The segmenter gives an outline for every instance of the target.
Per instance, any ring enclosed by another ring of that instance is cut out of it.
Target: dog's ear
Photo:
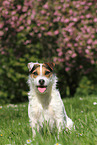
[[[28,63],[28,65],[29,73],[31,71],[34,65],[34,64],[35,63],[32,62]]]
[[[56,63],[50,62],[48,63],[43,63],[45,64],[53,71],[55,64]]]

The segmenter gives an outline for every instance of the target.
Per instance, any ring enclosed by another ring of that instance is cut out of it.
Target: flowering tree
[[[63,75],[59,79],[64,79],[65,84],[69,86],[70,92],[73,96],[78,86],[80,79],[83,74],[88,74],[95,70],[94,69],[97,63],[97,3],[93,0],[92,1],[88,0],[82,0],[84,1],[78,0],[79,1],[73,0],[74,1],[66,0],[45,0],[47,1],[41,0],[22,0],[18,1],[12,0],[3,0],[0,9],[1,18],[0,19],[0,39],[1,43],[0,46],[0,50],[2,55],[6,55],[11,51],[17,59],[23,57],[28,57],[25,53],[36,55],[40,58],[46,59],[50,60],[52,56],[52,58],[59,66],[58,73]]]

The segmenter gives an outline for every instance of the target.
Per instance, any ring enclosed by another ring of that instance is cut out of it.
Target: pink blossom
[[[1,6],[0,8],[0,12],[1,12],[3,8]]]
[[[41,24],[39,23],[37,23],[38,28]]]
[[[27,14],[29,16],[31,14],[29,10]]]
[[[22,10],[24,12],[26,12],[28,8],[27,6],[24,6]]]
[[[49,8],[48,3],[48,1],[43,7],[43,8],[48,9]]]
[[[73,10],[71,8],[69,11],[70,15],[74,14],[73,13]]]
[[[62,50],[59,48],[58,47],[57,52],[60,52]]]
[[[74,46],[77,47],[79,45],[76,43],[74,43]]]
[[[11,3],[9,1],[5,0],[3,3],[4,7],[6,5],[8,5]]]
[[[31,19],[33,20],[35,16],[36,12],[33,10],[32,9]]]
[[[70,50],[67,52],[70,54],[72,54],[72,51]]]
[[[89,54],[89,50],[87,49],[84,51],[88,54]]]
[[[29,26],[26,27],[28,31],[29,31],[31,27]]]
[[[4,34],[4,32],[2,31],[0,31],[0,36],[3,36]]]
[[[80,4],[78,4],[77,3],[76,8],[80,7]]]
[[[71,57],[74,58],[77,56],[76,53],[73,53]]]
[[[90,6],[87,6],[83,7],[87,10],[89,7]]]
[[[75,22],[79,19],[76,18],[71,19]]]
[[[61,16],[61,14],[56,10],[54,13],[55,16]]]
[[[48,32],[47,33],[48,36],[52,36],[52,32],[50,31]]]
[[[4,10],[2,11],[4,15],[7,15],[8,13],[8,11],[6,10]]]
[[[0,29],[2,29],[4,25],[4,23],[0,23]]]
[[[45,29],[45,27],[41,27],[41,30],[44,31]]]
[[[91,18],[91,14],[87,14],[86,17],[87,18]]]
[[[92,4],[92,2],[89,2],[88,5],[91,6]]]
[[[3,51],[0,53],[3,55],[6,53]]]
[[[67,36],[64,40],[64,42],[68,42],[69,40],[69,38]]]
[[[64,62],[64,59],[62,58],[58,58],[59,63],[60,62]]]
[[[67,23],[69,22],[69,19],[65,19],[64,22]]]
[[[31,36],[33,36],[34,35],[32,31],[31,33],[28,34]]]
[[[33,28],[35,33],[39,32],[38,31],[37,27]]]
[[[61,19],[61,22],[65,22],[65,20],[63,16]]]
[[[67,72],[71,69],[68,67],[66,67],[65,70]]]
[[[23,20],[23,16],[22,15],[19,17],[19,21],[22,21]]]
[[[69,47],[72,47],[72,45],[73,44],[69,43],[68,42],[67,47],[71,48]]]
[[[15,24],[14,21],[11,21],[10,24],[13,25]]]
[[[82,19],[84,19],[84,16],[82,15],[79,17]]]
[[[16,11],[12,11],[12,13],[10,14],[15,15],[16,13]]]
[[[67,55],[65,59],[66,60],[68,61],[70,59]]]
[[[7,28],[6,26],[5,31],[8,31],[8,27]]]
[[[21,9],[21,5],[17,5],[17,9],[20,10]]]
[[[57,60],[56,56],[55,58],[54,56],[54,62],[58,61]]]
[[[38,36],[40,39],[42,35],[41,34],[40,32],[38,35]]]
[[[95,63],[94,60],[91,60],[91,64],[94,64]]]
[[[68,30],[67,31],[72,33],[72,28],[68,28]]]
[[[94,22],[97,22],[97,18],[94,18]]]
[[[20,31],[24,29],[24,26],[20,26],[19,29]]]
[[[59,30],[57,30],[53,32],[55,33],[53,34],[58,35],[59,34]]]
[[[97,40],[96,40],[92,43],[95,45],[97,45]]]
[[[82,47],[83,46],[83,42],[82,41],[79,43]]]
[[[70,24],[69,22],[69,27],[71,27],[76,23],[72,22]]]
[[[61,9],[61,6],[58,6],[57,8],[58,10]]]
[[[91,38],[95,38],[95,36],[93,35],[91,35]]]
[[[87,46],[88,49],[91,49],[91,46]]]
[[[12,20],[15,21],[17,17],[13,16],[12,15]]]
[[[86,2],[84,1],[79,3],[81,3],[81,5],[85,5]]]
[[[87,42],[87,44],[91,44],[92,43],[92,39],[89,39]]]
[[[25,45],[31,43],[31,41],[30,40],[26,40],[24,43]]]
[[[81,65],[78,67],[81,69],[84,67]]]
[[[31,20],[29,18],[27,21],[27,24],[31,25]]]
[[[61,50],[58,54],[58,56],[62,56],[63,54],[63,52]]]
[[[61,2],[64,2],[64,0],[61,0]]]
[[[47,12],[45,10],[41,10],[41,14],[45,14]]]

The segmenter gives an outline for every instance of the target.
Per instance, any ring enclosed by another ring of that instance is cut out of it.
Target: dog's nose
[[[45,81],[42,79],[39,80],[40,85],[44,85]]]

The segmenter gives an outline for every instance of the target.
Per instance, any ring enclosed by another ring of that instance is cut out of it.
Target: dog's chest
[[[55,117],[53,108],[50,104],[47,108],[44,108],[40,105],[36,107],[39,107],[37,109],[37,113],[39,121],[39,122],[43,122],[46,121],[52,123],[50,122],[54,123],[54,117]]]

